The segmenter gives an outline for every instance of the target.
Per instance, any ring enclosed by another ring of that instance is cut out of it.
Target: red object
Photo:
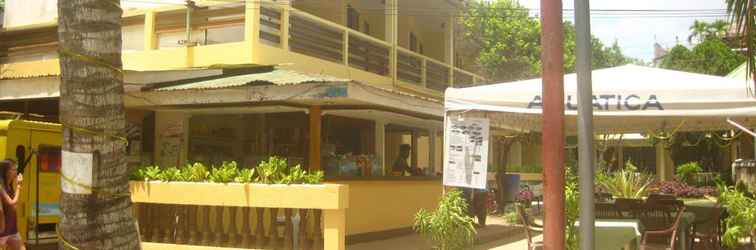
[[[565,250],[565,198],[564,194],[565,178],[565,171],[564,167],[565,159],[564,143],[565,139],[564,126],[564,78],[562,15],[562,0],[541,0],[542,31],[541,36],[542,49],[543,87],[542,153],[544,169],[543,174],[544,178],[544,250]]]

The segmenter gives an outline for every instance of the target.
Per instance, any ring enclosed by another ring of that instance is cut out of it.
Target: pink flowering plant
[[[526,188],[521,190],[516,194],[515,199],[516,202],[526,206],[530,206],[531,203],[534,198],[534,194],[533,193],[529,188]]]

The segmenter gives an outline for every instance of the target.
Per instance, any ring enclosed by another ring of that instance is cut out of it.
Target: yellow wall
[[[344,25],[345,24],[344,20],[346,20],[345,13],[345,5],[342,0],[308,0],[304,1],[294,1],[293,7],[297,9],[333,22]]]
[[[346,211],[346,227],[347,235],[350,235],[411,227],[414,221],[414,215],[421,209],[432,210],[436,208],[443,191],[441,180],[433,181],[339,181],[335,183],[349,184],[349,207]]]

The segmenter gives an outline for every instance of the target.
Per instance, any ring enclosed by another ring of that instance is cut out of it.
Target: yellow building
[[[410,231],[414,213],[423,208],[434,208],[442,190],[440,177],[442,156],[443,90],[455,83],[457,87],[484,82],[482,77],[456,66],[454,38],[458,12],[464,2],[455,0],[322,0],[264,1],[197,1],[192,8],[173,0],[160,5],[147,1],[124,1],[123,40],[127,117],[134,134],[132,143],[141,154],[133,164],[148,163],[171,166],[198,161],[210,164],[231,160],[250,166],[270,155],[284,156],[292,163],[301,163],[308,168],[325,170],[328,182],[348,184],[351,189],[346,219],[347,241],[356,242]],[[57,55],[56,0],[6,0],[5,26],[0,33],[0,109],[44,115],[51,120],[56,120],[60,69]],[[399,160],[399,146],[406,143],[412,150],[407,164],[423,169],[424,176],[390,176],[392,165]],[[433,8],[432,14],[424,14],[429,5]]]

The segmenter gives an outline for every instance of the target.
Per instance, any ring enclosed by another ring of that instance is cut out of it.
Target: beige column
[[[456,19],[454,15],[450,15],[447,21],[446,29],[447,41],[446,56],[447,54],[447,63],[450,67],[449,68],[449,86],[453,86],[454,82],[454,66],[455,68],[454,59],[454,55],[455,51],[454,49],[455,45],[454,41],[455,37],[454,35],[455,31],[454,27],[456,22]]]
[[[323,209],[323,220],[324,228],[323,232],[324,238],[324,249],[343,250],[345,249],[346,222],[345,209]]]
[[[312,106],[309,110],[309,135],[310,139],[309,146],[309,165],[308,169],[313,170],[321,170],[321,142],[322,134],[321,136],[322,128],[321,106]]]
[[[254,58],[253,50],[259,43],[260,21],[260,15],[261,1],[246,1],[245,6],[245,18],[244,35],[247,46],[250,50],[249,53],[250,59]]]
[[[289,49],[289,32],[290,12],[291,8],[289,0],[278,0],[278,2],[281,7],[281,45],[282,49],[288,51]]]
[[[398,0],[385,0],[385,10],[384,8],[385,16],[385,37],[387,43],[391,44],[390,56],[389,61],[389,69],[393,84],[396,84],[397,80],[397,57],[398,35]]]
[[[374,133],[375,139],[375,154],[377,158],[380,162],[383,169],[382,173],[386,173],[386,160],[385,143],[386,139],[385,134],[385,122],[380,120],[375,120],[375,129]]]
[[[182,112],[173,112],[159,111],[155,113],[155,133],[154,156],[154,162],[163,167],[181,166],[187,162],[189,134],[189,122],[190,116]]]
[[[156,15],[154,11],[148,11],[145,13],[144,28],[144,50],[154,50],[158,48],[158,41],[156,33]]]

